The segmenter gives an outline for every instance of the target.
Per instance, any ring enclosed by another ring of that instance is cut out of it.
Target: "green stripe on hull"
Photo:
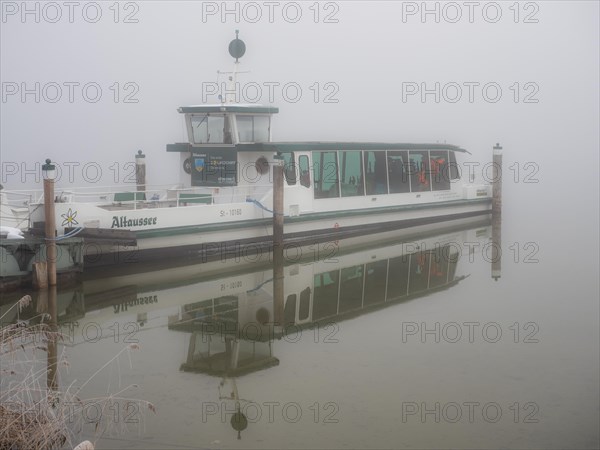
[[[296,223],[300,222],[324,219],[335,217],[350,217],[360,215],[384,213],[389,213],[414,210],[436,208],[481,203],[487,202],[491,203],[491,198],[484,199],[464,200],[454,200],[441,203],[431,203],[407,205],[368,208],[352,210],[334,211],[330,211],[314,213],[310,213],[300,216],[284,218],[286,223]]]

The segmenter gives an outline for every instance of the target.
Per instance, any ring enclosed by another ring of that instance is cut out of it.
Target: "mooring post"
[[[283,302],[284,292],[284,266],[283,247],[284,225],[284,174],[283,159],[281,155],[276,155],[273,170],[273,276],[274,322],[275,326],[283,326],[283,314],[284,306]]]
[[[501,243],[501,221],[502,199],[502,148],[498,142],[493,149],[493,170],[492,189],[493,193],[492,198],[492,253],[491,276],[496,281],[501,277],[501,260],[502,256]]]
[[[492,215],[501,215],[502,199],[502,148],[498,142],[493,148],[493,166],[492,189]]]
[[[136,170],[136,176],[137,192],[144,192],[146,189],[146,173],[145,154],[143,154],[142,150],[138,150],[138,152],[135,156]],[[136,194],[136,200],[140,199]]]
[[[46,163],[42,167],[43,176],[45,224],[45,236],[46,254],[48,281],[48,286],[56,286],[57,282],[56,271],[56,263],[57,255],[56,244],[55,213],[54,186],[56,175],[55,165],[51,164],[51,159],[46,159]]]

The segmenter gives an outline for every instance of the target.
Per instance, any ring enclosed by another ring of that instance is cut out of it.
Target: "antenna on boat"
[[[239,30],[235,30],[236,38],[229,43],[229,54],[235,59],[233,72],[229,72],[228,81],[224,96],[220,96],[222,103],[229,103],[231,96],[232,94],[234,103],[236,98],[237,78],[237,73],[243,73],[238,71],[239,59],[245,54],[246,46],[244,42],[239,37]],[[219,74],[227,74],[228,72],[219,72]]]

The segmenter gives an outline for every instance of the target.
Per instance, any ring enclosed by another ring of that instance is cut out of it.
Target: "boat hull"
[[[90,242],[84,244],[85,270],[118,265],[131,266],[156,262],[164,263],[168,261],[178,265],[193,262],[209,262],[230,260],[246,260],[252,264],[269,257],[272,248],[272,218],[266,218],[202,225],[136,231],[137,245],[132,247],[110,242]],[[439,227],[466,223],[491,213],[491,199],[486,198],[441,203],[316,213],[285,218],[284,250],[288,258],[302,258],[302,253],[312,245],[331,243],[336,246],[340,240],[355,239],[377,233],[382,235],[401,229],[433,230]]]

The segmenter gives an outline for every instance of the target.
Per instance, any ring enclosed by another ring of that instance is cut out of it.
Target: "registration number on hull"
[[[241,216],[242,214],[242,209],[240,208],[234,208],[236,209],[220,210],[220,217],[224,217]]]

